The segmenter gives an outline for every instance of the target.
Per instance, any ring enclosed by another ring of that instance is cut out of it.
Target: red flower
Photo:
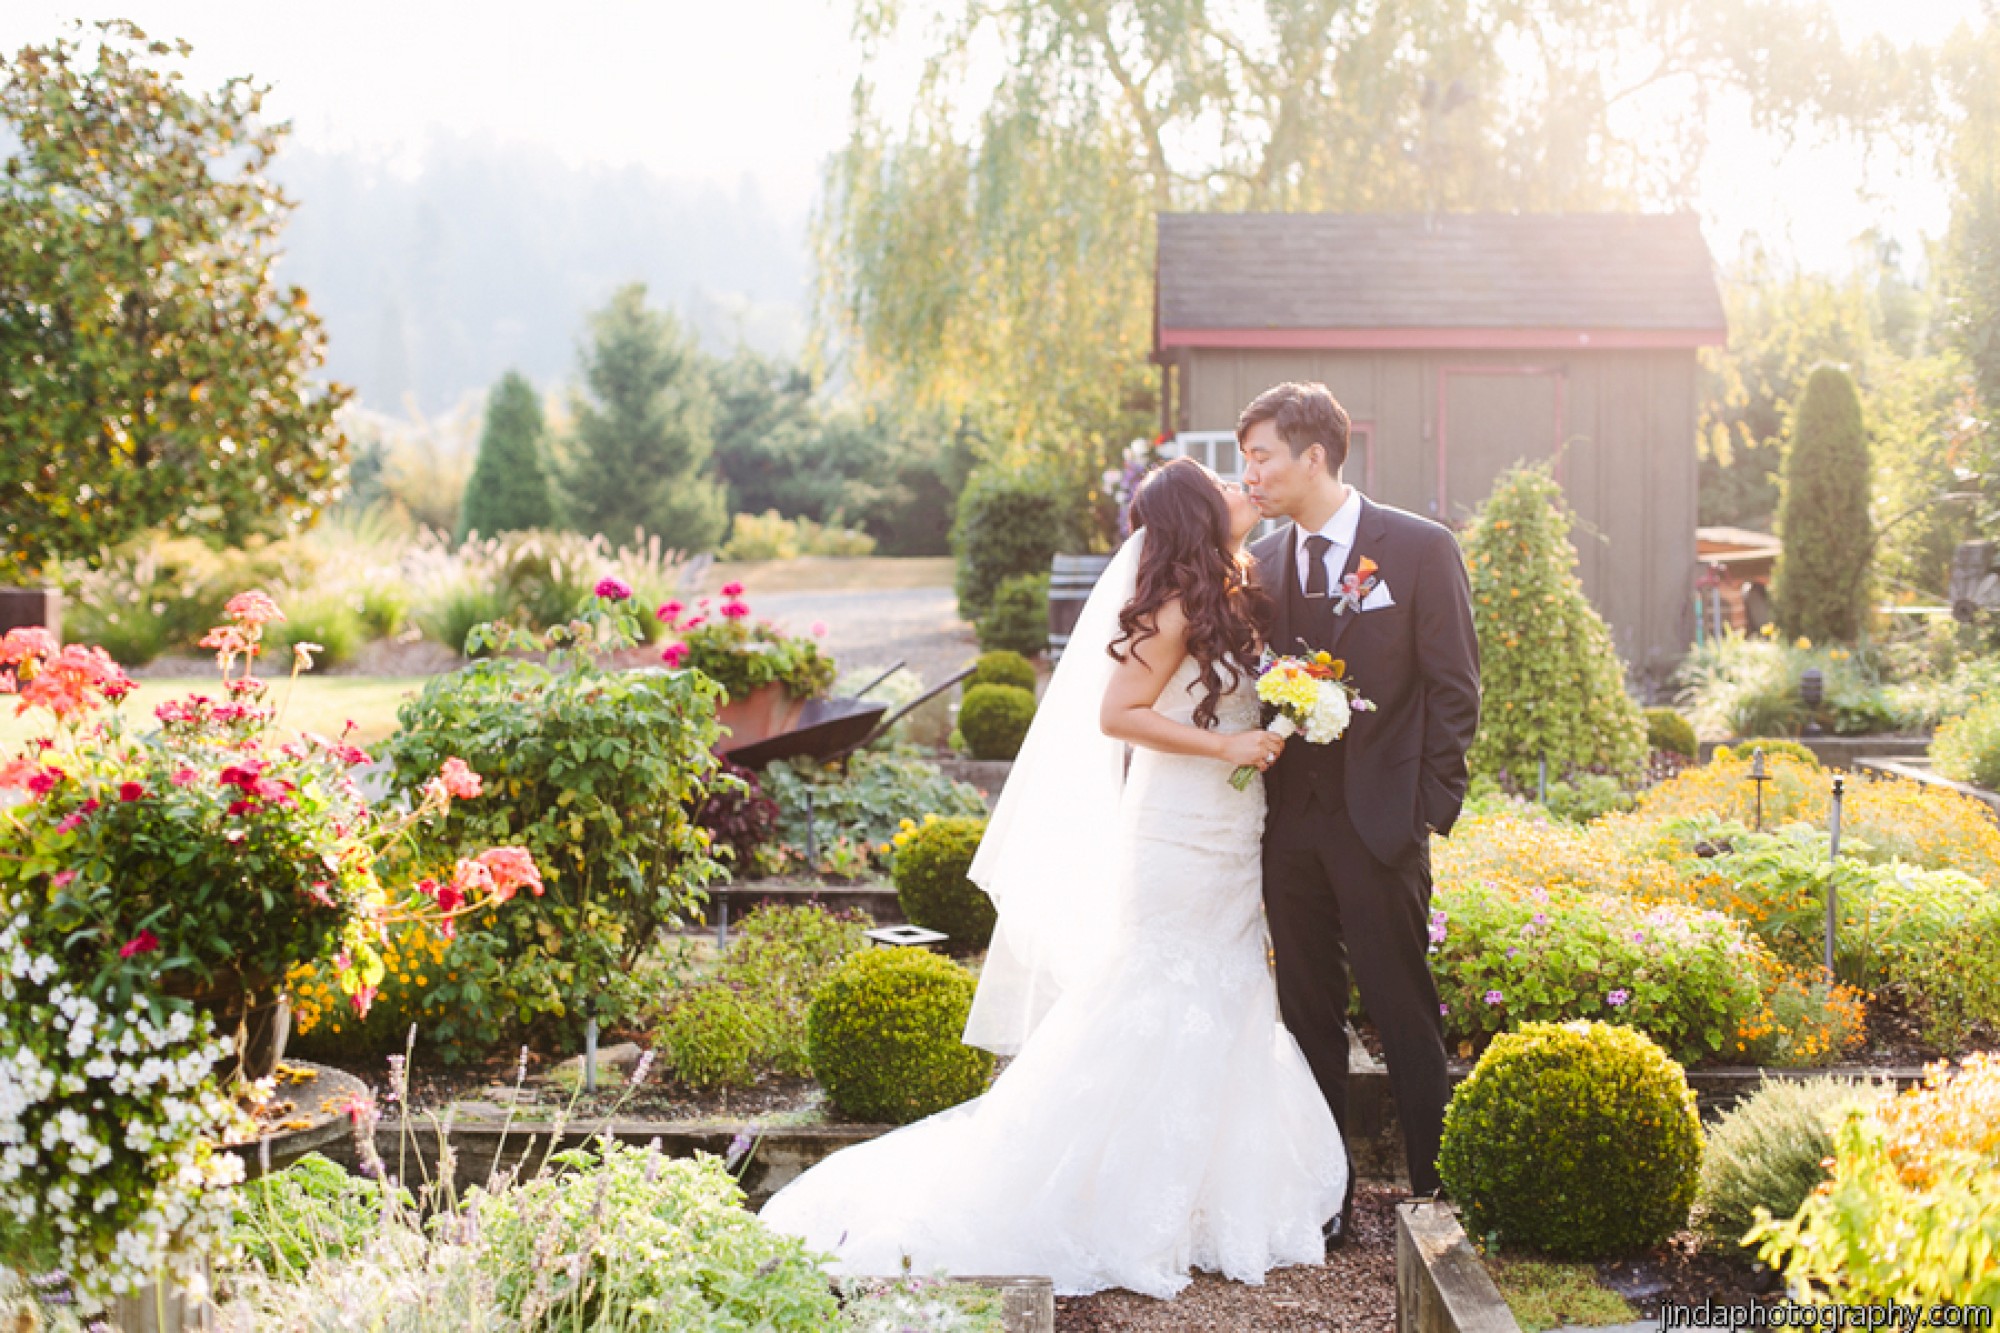
[[[257,802],[252,798],[246,798],[232,801],[227,808],[226,813],[228,817],[236,817],[255,809]]]
[[[682,603],[676,600],[670,600],[657,607],[656,616],[659,621],[671,626],[685,608]]]
[[[627,582],[614,576],[607,576],[597,583],[594,590],[597,597],[616,602],[624,601],[632,597],[632,588]]]
[[[57,872],[52,877],[52,882],[56,888],[65,887],[76,878],[78,872],[72,868]]]
[[[259,775],[263,766],[260,762],[254,761],[247,764],[226,766],[219,775],[219,782],[224,785],[234,785],[247,792],[252,791],[259,780]]]
[[[119,956],[123,959],[129,959],[137,955],[156,951],[160,946],[160,941],[150,930],[142,929],[139,934],[120,947]]]
[[[721,614],[732,620],[741,619],[750,615],[750,608],[744,602],[733,600],[724,604],[721,609]]]
[[[732,582],[721,588],[721,595],[730,599],[740,598],[744,591],[744,585],[739,582]]]
[[[145,786],[141,783],[136,781],[129,781],[122,784],[119,789],[119,798],[121,802],[134,802],[140,800],[147,794]]]
[[[698,615],[691,618],[683,625],[679,628],[690,632],[702,626],[706,620],[706,616]]]
[[[674,642],[663,649],[661,656],[663,662],[671,668],[678,669],[682,664],[688,653],[688,646],[682,642]]]

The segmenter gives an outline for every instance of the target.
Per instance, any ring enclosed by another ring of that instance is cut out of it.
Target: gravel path
[[[807,633],[816,622],[826,627],[822,645],[834,655],[841,669],[885,668],[900,659],[929,686],[969,663],[979,650],[971,626],[958,617],[955,593],[948,587],[904,589],[772,593],[757,597],[753,604],[757,616],[770,618],[789,633]]]
[[[1248,1286],[1196,1269],[1191,1284],[1169,1302],[1121,1290],[1057,1299],[1056,1327],[1059,1333],[1270,1333],[1387,1333],[1395,1324],[1394,1205],[1405,1196],[1401,1190],[1364,1181],[1357,1185],[1353,1206],[1355,1232],[1346,1247],[1330,1252],[1327,1263],[1274,1269],[1260,1286]]]

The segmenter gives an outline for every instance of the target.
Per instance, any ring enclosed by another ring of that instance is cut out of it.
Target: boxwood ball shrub
[[[977,685],[966,691],[959,713],[958,726],[974,758],[984,760],[1012,760],[1018,752],[1036,712],[1036,700],[1032,692],[1011,685]]]
[[[1008,685],[1033,692],[1037,685],[1037,677],[1033,664],[1022,653],[1006,650],[984,652],[976,661],[972,675],[965,681],[965,688],[969,689],[984,684]]]
[[[986,819],[961,816],[928,821],[899,837],[902,843],[893,861],[892,874],[902,911],[912,924],[945,933],[953,952],[974,952],[987,948],[998,916],[990,898],[966,877],[985,830]]]
[[[1850,1108],[1864,1108],[1889,1092],[1880,1085],[1838,1077],[1801,1080],[1772,1080],[1720,1119],[1708,1136],[1694,1211],[1694,1224],[1713,1244],[1734,1251],[1755,1222],[1757,1207],[1776,1217],[1791,1217],[1827,1174],[1822,1163],[1834,1154],[1836,1132]]]
[[[1614,1255],[1661,1242],[1684,1225],[1696,1194],[1703,1147],[1695,1101],[1681,1069],[1651,1040],[1630,1028],[1597,1022],[1533,1023],[1495,1039],[1448,1105],[1438,1165],[1447,1192],[1463,1206],[1470,1232],[1562,1258],[1585,1260]]]
[[[898,1124],[913,1122],[982,1093],[994,1064],[991,1053],[960,1042],[977,984],[973,973],[948,959],[913,947],[877,947],[850,957],[829,975],[815,994],[808,1013],[808,1050],[813,1074],[838,1112],[856,1120]]]
[[[1690,721],[1672,708],[1651,708],[1644,711],[1649,749],[1676,754],[1692,759],[1697,757],[1699,748],[1696,733]]]

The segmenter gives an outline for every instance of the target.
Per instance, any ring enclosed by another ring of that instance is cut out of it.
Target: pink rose
[[[481,776],[471,769],[462,759],[452,757],[446,759],[441,768],[440,776],[447,792],[453,799],[473,799],[481,794],[483,783]]]
[[[481,853],[477,860],[490,873],[497,898],[501,901],[509,900],[521,888],[527,888],[538,897],[544,892],[542,881],[532,855],[527,849],[519,847],[498,847]]]

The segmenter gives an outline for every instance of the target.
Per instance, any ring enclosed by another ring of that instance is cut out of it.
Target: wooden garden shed
[[[1346,408],[1354,423],[1347,477],[1373,499],[1459,525],[1515,460],[1550,458],[1581,524],[1576,534],[1583,581],[1628,663],[1655,677],[1678,663],[1692,641],[1697,560],[1697,347],[1725,342],[1726,324],[1709,252],[1694,214],[1210,214],[1161,214],[1158,219],[1155,343],[1169,451],[1195,455],[1228,476],[1238,470],[1233,429],[1238,413],[1259,391],[1285,380],[1323,381]]]

